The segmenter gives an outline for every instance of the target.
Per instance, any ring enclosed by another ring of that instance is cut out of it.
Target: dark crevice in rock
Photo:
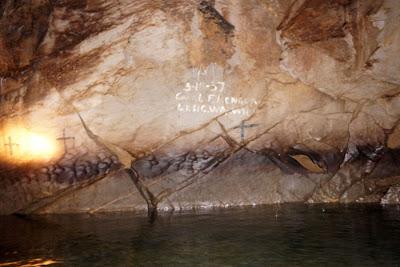
[[[151,220],[157,217],[157,206],[159,201],[153,194],[149,189],[149,188],[145,186],[140,177],[137,171],[132,167],[130,168],[126,168],[125,170],[135,185],[143,199],[146,201],[148,210],[148,215],[150,219]]]
[[[149,157],[133,162],[131,168],[126,168],[125,170],[134,183],[140,194],[147,203],[149,218],[154,218],[157,214],[157,210],[158,204],[165,200],[171,195],[180,191],[186,188],[203,177],[211,172],[223,162],[239,150],[238,148],[230,152],[224,151],[215,155],[211,155],[205,151],[202,155],[198,156],[194,152],[189,152],[176,158],[170,158],[158,159],[153,155]],[[154,180],[160,177],[162,179],[156,183],[158,183],[165,178],[162,177],[172,173],[177,176],[179,172],[184,174],[181,180],[171,187],[167,187],[161,190],[157,193],[153,192],[150,185],[154,185],[154,181],[146,184],[146,179]],[[157,168],[158,164],[165,167]]]
[[[214,21],[224,32],[224,33],[228,35],[232,35],[234,31],[235,27],[230,23],[215,9],[213,4],[209,1],[202,1],[199,5],[199,11],[204,14],[204,15],[206,19]]]
[[[322,158],[319,154],[307,148],[299,148],[295,146],[296,147],[290,147],[287,153],[289,156],[304,155],[310,159],[315,164],[320,168],[325,171],[327,171],[327,164]]]
[[[264,155],[270,159],[283,173],[292,174],[295,172],[281,160],[281,154],[271,149],[265,149],[258,152],[263,155]]]
[[[366,162],[363,169],[363,173],[362,175],[363,177],[367,176],[372,173],[378,163],[383,157],[386,151],[385,147],[381,145],[377,145],[379,146],[359,146],[358,149],[361,155],[366,158]]]

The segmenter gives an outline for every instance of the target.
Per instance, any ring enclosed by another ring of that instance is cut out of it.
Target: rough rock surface
[[[381,200],[381,203],[384,204],[400,204],[400,186],[392,186],[387,192]]]
[[[0,127],[1,168],[0,173],[0,213],[27,213],[88,212],[117,210],[170,209],[186,209],[216,206],[249,205],[284,202],[379,202],[391,186],[400,183],[400,60],[400,7],[397,0],[286,0],[211,1],[191,0],[164,1],[136,0],[111,0],[19,1],[5,0],[0,2]],[[50,136],[63,148],[59,138],[64,132],[75,139],[64,146],[64,152],[46,161],[19,162],[17,148],[12,155],[5,130],[11,127],[21,127]]]

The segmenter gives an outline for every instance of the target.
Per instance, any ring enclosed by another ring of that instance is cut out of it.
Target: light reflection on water
[[[23,267],[36,267],[52,265],[53,266],[57,265],[61,265],[63,263],[60,261],[49,259],[43,259],[39,258],[37,259],[33,259],[25,261],[16,261],[0,263],[0,267],[12,267],[16,266]]]
[[[330,205],[282,205],[278,208],[274,206],[229,209],[188,213],[163,214],[154,223],[150,223],[146,217],[127,213],[88,215],[63,215],[27,218],[7,217],[0,217],[0,263],[19,261],[25,265],[31,259],[51,259],[64,266],[323,266],[400,266],[400,210],[396,207],[383,207],[376,205],[352,205],[348,206]]]

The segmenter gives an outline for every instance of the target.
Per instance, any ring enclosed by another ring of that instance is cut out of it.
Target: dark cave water
[[[43,264],[54,262],[54,266],[289,266],[400,266],[400,208],[396,206],[362,205],[311,205],[290,204],[243,208],[239,208],[168,214],[161,214],[153,224],[144,216],[127,213],[121,213],[86,215],[60,215],[23,218],[12,216],[0,217],[0,266],[11,266]]]

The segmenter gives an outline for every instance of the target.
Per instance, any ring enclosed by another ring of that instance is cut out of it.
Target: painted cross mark
[[[12,139],[10,135],[8,138],[8,143],[5,143],[4,146],[7,147],[8,145],[8,149],[10,156],[13,156],[14,152],[13,150],[13,146],[19,147],[19,144],[15,143],[12,142]]]
[[[252,128],[257,126],[260,124],[250,124],[246,125],[245,122],[246,121],[242,121],[240,125],[233,128],[234,129],[239,129],[240,127],[241,141],[242,142],[244,142],[245,134],[245,132],[244,132],[246,128]]]
[[[70,140],[74,140],[75,142],[75,138],[76,137],[70,137],[66,136],[66,132],[64,128],[63,130],[63,134],[62,137],[57,138],[57,140],[62,141],[63,141],[64,151],[65,154],[67,154],[68,150],[68,146],[67,141]],[[74,141],[73,145],[75,145],[75,143]]]

